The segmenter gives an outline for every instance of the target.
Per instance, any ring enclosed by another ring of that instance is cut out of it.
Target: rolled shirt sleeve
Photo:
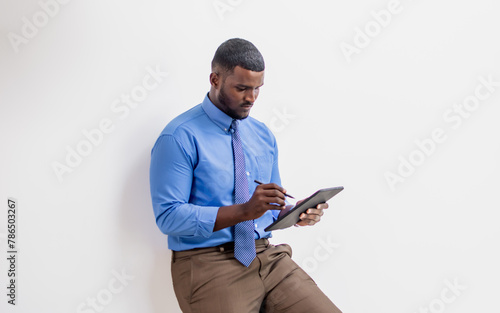
[[[168,235],[188,237],[192,236],[195,237],[199,236],[207,238],[212,235],[219,207],[194,205],[189,202],[193,177],[193,162],[192,157],[188,155],[184,149],[174,136],[170,135],[162,135],[157,140],[152,150],[150,172],[150,184],[153,207],[157,225],[162,232]]]

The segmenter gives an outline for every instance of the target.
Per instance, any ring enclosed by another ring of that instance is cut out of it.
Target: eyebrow
[[[247,85],[241,84],[237,84],[236,87],[243,88],[252,88],[252,87]],[[264,83],[256,87],[257,88],[261,87],[265,84]]]

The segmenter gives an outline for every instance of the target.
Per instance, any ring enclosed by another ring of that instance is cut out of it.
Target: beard
[[[248,114],[244,115],[240,114],[235,110],[230,107],[228,98],[226,93],[225,92],[224,87],[224,83],[221,87],[218,98],[219,103],[222,105],[222,108],[224,112],[225,113],[232,118],[235,119],[241,120],[246,118],[250,115]],[[252,104],[248,102],[244,102],[244,103],[239,104],[238,107],[242,105],[248,104]]]

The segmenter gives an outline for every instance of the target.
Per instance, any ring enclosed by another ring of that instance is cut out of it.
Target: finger
[[[324,215],[323,209],[315,209],[312,208],[308,209],[305,213],[307,214],[323,216],[323,213]]]
[[[282,187],[274,183],[267,183],[269,184],[264,184],[260,185],[263,189],[268,190],[274,190],[272,189],[279,190],[282,194],[286,193],[286,190]]]
[[[316,208],[319,209],[327,209],[329,207],[328,203],[321,203],[317,205]]]
[[[280,210],[278,211],[284,210],[286,209],[286,205],[280,205],[266,204],[265,208],[267,209],[265,210]]]
[[[285,195],[281,191],[274,189],[267,189],[269,190],[264,190],[263,193],[266,197],[277,197],[283,199],[285,199]]]
[[[275,197],[266,197],[262,200],[267,204],[277,204],[281,206],[286,206],[286,202],[283,199]]]
[[[302,215],[301,213],[300,219],[303,221],[312,222],[316,223],[320,221],[321,217],[320,215],[312,214],[307,214],[303,213]]]

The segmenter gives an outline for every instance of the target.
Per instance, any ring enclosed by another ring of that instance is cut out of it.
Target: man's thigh
[[[260,256],[263,263],[267,265],[262,267],[261,274],[263,276],[267,294],[264,300],[262,312],[271,313],[278,313],[282,312],[293,313],[307,313],[311,312],[320,313],[342,313],[323,292],[318,287],[312,278],[291,259],[291,248],[287,245],[279,245],[269,249]]]
[[[258,313],[264,297],[264,287],[258,273],[259,263],[256,259],[248,269],[234,259],[234,252],[225,252],[214,251],[210,252],[177,258],[172,262],[172,278],[175,292],[180,306],[183,312],[202,313]]]

